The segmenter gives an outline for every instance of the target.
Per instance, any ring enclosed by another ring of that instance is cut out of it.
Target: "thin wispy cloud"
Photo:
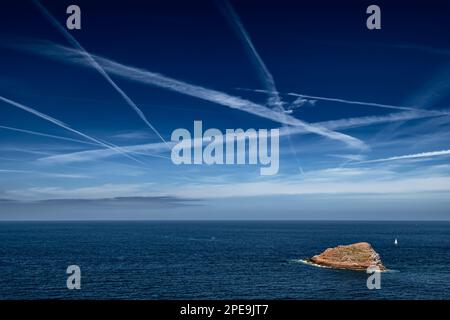
[[[410,111],[393,113],[385,115],[379,116],[373,116],[353,117],[342,119],[319,122],[318,124],[330,129],[346,129],[365,126],[401,121],[405,121],[419,119],[434,117],[440,117],[448,115],[449,111],[446,110],[442,111],[436,111],[418,110],[416,111]]]
[[[53,173],[38,171],[27,170],[5,169],[0,169],[0,173],[7,174],[24,174],[36,176],[42,176],[55,178],[72,179],[86,179],[91,177],[87,175],[78,174],[60,173]]]
[[[148,139],[152,137],[149,133],[141,131],[130,131],[128,132],[124,132],[118,133],[112,136],[114,138],[124,140],[143,140]]]
[[[242,98],[234,96],[215,90],[191,84],[139,68],[128,66],[100,56],[91,55],[103,68],[107,72],[128,80],[159,87],[175,92],[218,104],[224,106],[242,111],[283,124],[301,127],[309,132],[335,140],[343,142],[349,146],[355,148],[363,149],[368,147],[360,140],[348,135],[326,129],[319,126],[308,123],[286,114],[268,108],[264,106]],[[91,68],[91,64],[83,58],[82,52],[49,42],[36,42],[33,44],[19,45],[15,44],[13,47],[23,49],[58,60]]]
[[[100,66],[92,55],[86,50],[84,48],[53,16],[38,0],[34,0],[35,4],[44,16],[53,24],[73,46],[79,50],[79,52],[93,68],[97,70],[106,80],[119,94],[125,101],[138,115],[151,130],[164,142],[166,142],[165,140],[154,126],[150,123],[145,115],[142,111],[130,97],[114,82],[104,69]]]
[[[415,195],[426,192],[450,192],[450,177],[448,173],[448,166],[430,168],[434,175],[430,176],[430,171],[416,172],[412,175],[399,175],[387,168],[364,167],[360,168],[329,168],[310,171],[300,180],[293,176],[275,177],[268,180],[250,181],[211,182],[206,184],[194,182],[182,185],[158,184],[157,188],[152,184],[147,183],[125,184],[104,184],[78,188],[56,187],[36,187],[10,190],[3,196],[9,199],[27,199],[31,200],[64,199],[76,197],[80,199],[91,199],[123,197],[160,197],[169,196],[181,199],[209,199],[278,196],[319,195],[350,195],[354,197],[358,195]]]
[[[423,108],[429,108],[436,104],[445,98],[449,96],[450,92],[450,61],[441,66],[436,71],[431,78],[424,83],[421,88],[417,88],[411,96],[407,99],[406,103],[414,103]]]
[[[56,154],[53,152],[51,152],[33,149],[20,148],[15,146],[11,147],[2,147],[0,150],[3,152],[23,153],[27,154],[43,156],[50,156]]]
[[[40,112],[37,110],[1,96],[0,95],[0,100],[8,104],[25,111],[54,124],[60,127],[78,135],[97,144],[113,151],[119,153],[128,158],[143,165],[146,164],[122,151],[119,147],[109,144],[103,142],[95,138],[81,132],[72,128],[68,125],[59,120]]]
[[[40,158],[39,161],[49,163],[63,163],[93,161],[102,159],[110,157],[116,154],[115,153],[114,150],[96,149],[97,150],[92,150],[75,152],[63,154],[54,155]],[[150,156],[157,157],[165,159],[170,159],[170,157],[156,154],[159,153],[166,152],[176,143],[172,142],[162,143],[154,143],[137,145],[127,146],[122,146],[121,149],[129,153],[138,154],[145,156]]]
[[[222,198],[260,197],[277,196],[324,195],[351,195],[351,199],[355,199],[356,195],[375,195],[379,196],[383,195],[391,197],[398,195],[414,195],[414,197],[425,192],[450,192],[450,177],[446,176],[426,177],[418,177],[404,178],[400,177],[382,180],[375,180],[371,178],[363,176],[361,172],[353,175],[349,172],[343,173],[339,171],[337,181],[331,181],[316,179],[312,176],[300,180],[292,181],[241,182],[227,184],[207,185],[190,185],[172,190],[173,194],[180,197],[207,198],[213,199]],[[347,175],[349,179],[344,179],[343,175]],[[335,174],[328,172],[327,175]]]
[[[411,154],[396,156],[384,158],[370,160],[358,162],[355,163],[364,163],[362,164],[369,163],[384,162],[393,161],[404,160],[413,159],[426,158],[442,156],[446,156],[450,155],[450,150],[442,150],[438,151],[434,151]]]
[[[450,95],[450,59],[439,66],[432,76],[419,87],[414,89],[412,94],[405,99],[405,103],[409,105],[413,104],[419,106],[420,108],[427,109],[439,103]],[[396,47],[411,50],[417,50],[429,53],[442,55],[450,57],[448,49],[439,49],[417,45],[408,45],[404,44]],[[387,127],[374,137],[378,140],[387,140],[392,137],[400,126],[404,125],[404,122],[398,122]]]
[[[431,146],[436,146],[435,150],[445,149],[448,147],[448,143],[450,136],[450,117],[439,117],[435,118],[431,118],[425,121],[421,121],[413,125],[405,125],[405,127],[402,131],[398,131],[392,135],[388,141],[404,140],[405,145],[413,146],[417,150],[427,149]],[[405,136],[405,133],[410,138],[410,142]],[[420,140],[416,138],[420,136]]]
[[[80,206],[89,205],[99,206],[106,205],[124,205],[126,206],[139,204],[142,205],[146,205],[148,209],[155,207],[159,208],[164,207],[174,207],[191,205],[195,205],[200,200],[192,199],[184,199],[168,196],[126,196],[122,197],[102,198],[90,198],[86,199],[82,198],[68,198],[46,199],[30,201],[21,201],[10,199],[0,199],[0,200],[9,204],[22,205],[29,205],[33,206],[38,205],[65,205],[63,206],[72,205]]]
[[[55,139],[73,142],[89,145],[98,146],[98,144],[81,140],[69,138],[66,137],[53,135],[34,131],[23,129],[13,127],[5,126],[0,125],[0,129],[23,133],[37,136]]]
[[[330,154],[330,156],[339,158],[344,159],[348,161],[363,161],[366,157],[365,155],[357,154]]]
[[[22,199],[33,200],[56,199],[64,199],[76,197],[82,199],[114,198],[117,197],[129,197],[152,196],[148,189],[152,186],[152,183],[107,183],[88,186],[78,187],[59,186],[33,187],[18,189],[13,189],[6,192],[5,197],[22,200]],[[158,196],[162,194],[159,193]]]

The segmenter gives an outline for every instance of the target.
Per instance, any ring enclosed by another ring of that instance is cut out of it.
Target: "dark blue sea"
[[[0,227],[0,299],[450,299],[450,222],[1,222]],[[363,272],[328,269],[303,264],[298,261],[319,253],[328,247],[361,241],[371,243],[391,272],[381,273],[381,290],[369,290],[366,285],[367,274]],[[66,286],[66,267],[77,264],[81,270],[81,290],[68,290]],[[398,246],[394,245],[394,238],[398,238]]]

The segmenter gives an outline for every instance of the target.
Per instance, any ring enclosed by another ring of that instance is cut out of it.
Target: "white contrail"
[[[94,143],[81,140],[75,139],[59,136],[49,134],[33,131],[17,128],[5,126],[0,125],[0,129],[8,130],[23,133],[39,136],[45,137],[62,140],[75,142],[89,145],[98,146],[98,143]]]
[[[313,125],[281,112],[278,112],[256,103],[218,91],[194,85],[142,69],[128,66],[119,63],[99,56],[92,55],[99,64],[108,72],[116,75],[128,80],[148,84],[204,100],[259,116],[273,121],[288,125],[302,127],[310,133],[313,133],[346,143],[349,146],[362,149],[367,148],[362,141],[348,135],[326,129],[316,125]],[[91,65],[83,59],[80,59],[80,51],[59,45],[49,44],[45,46],[37,45],[32,46],[32,52],[45,55],[52,58],[67,62],[78,64],[86,67]],[[15,47],[23,48],[20,45]]]
[[[408,159],[425,158],[431,157],[440,156],[450,155],[450,150],[443,150],[439,151],[436,151],[426,152],[414,154],[403,155],[399,156],[395,156],[387,158],[377,159],[364,161],[356,162],[354,163],[357,164],[372,163],[379,162],[392,161]]]
[[[100,149],[102,150],[92,150],[75,152],[64,154],[54,155],[45,157],[38,159],[41,161],[52,163],[79,162],[97,160],[109,157],[115,154],[110,150]],[[176,144],[173,142],[163,143],[157,142],[159,143],[154,143],[128,146],[124,146],[121,148],[127,152],[136,154],[149,155],[146,151],[161,152],[167,151],[167,145],[171,146]],[[168,157],[160,156],[163,158],[167,158]]]
[[[343,129],[347,129],[357,127],[386,123],[426,118],[435,117],[445,116],[449,114],[450,110],[435,111],[418,110],[416,111],[408,111],[386,114],[388,115],[376,116],[369,116],[349,118],[336,120],[332,120],[321,122],[314,123],[320,125],[331,130]]]
[[[340,129],[346,129],[383,123],[388,123],[398,121],[403,121],[431,117],[430,112],[416,112],[408,111],[380,116],[373,116],[349,118],[315,123],[327,128],[335,130]],[[38,159],[41,161],[58,163],[90,161],[106,158],[115,154],[110,150],[100,149],[98,150],[94,150],[82,151],[48,156]],[[126,146],[120,147],[127,152],[137,154],[148,155],[146,151],[159,152],[167,152],[167,146],[162,143],[152,143],[150,144],[145,144]],[[284,127],[279,129],[279,137],[283,137],[289,134],[291,135],[298,134],[306,134],[310,132],[300,127]],[[440,112],[436,112],[435,116],[440,116]],[[167,142],[171,145],[175,145],[175,142]],[[195,139],[191,142],[195,143]]]
[[[271,102],[275,104],[279,103],[280,101],[277,89],[272,75],[257,51],[253,44],[249,35],[245,29],[242,23],[233,8],[227,0],[217,0],[216,2],[226,18],[226,19],[233,30],[241,41],[251,60],[258,72],[263,85],[266,89],[272,101],[269,98],[269,103]]]
[[[275,83],[273,76],[260,56],[247,32],[237,14],[231,5],[227,0],[216,0],[220,8],[227,20],[239,39],[240,39],[250,58],[258,72],[263,85],[268,92],[269,97],[268,101],[268,105],[272,107],[286,117],[285,109],[284,108],[277,89]],[[293,153],[298,166],[300,167],[300,163],[298,159],[297,153],[293,147],[290,134],[287,134],[288,140],[291,151]],[[285,122],[282,127],[286,127]]]
[[[125,156],[130,159],[144,165],[146,164],[137,159],[129,155],[122,151],[121,151],[120,147],[107,143],[105,143],[97,139],[87,135],[83,133],[72,128],[66,124],[52,117],[42,113],[32,108],[26,106],[17,102],[13,101],[2,96],[0,96],[0,100],[11,105],[30,113],[36,116],[52,123],[58,126],[76,134],[95,143],[99,145],[115,151]]]
[[[388,123],[418,119],[444,116],[450,112],[448,110],[440,111],[422,111],[420,110],[416,111],[408,111],[388,114],[381,116],[372,116],[356,117],[312,123],[321,126],[330,130],[342,130],[385,123]],[[296,134],[306,134],[308,132],[302,128],[296,127],[284,127],[279,129],[280,137],[289,134],[293,135]]]
[[[83,144],[90,145],[98,147],[99,145],[98,143],[94,143],[76,139],[53,135],[39,132],[16,128],[12,127],[4,126],[0,125],[0,129],[3,129],[17,132],[29,134],[39,136],[56,139],[67,141],[75,142]],[[164,158],[170,160],[170,157],[161,156],[161,155],[147,153],[130,151],[129,153],[140,155],[153,157],[160,158]],[[101,139],[97,139],[105,144],[109,144],[106,142],[101,140]],[[124,152],[124,148],[120,147]]]
[[[333,98],[307,95],[295,93],[288,93],[288,95],[318,100],[335,102],[340,103],[358,105],[369,106],[383,108],[391,109],[404,110],[408,110],[410,111],[415,110],[419,110],[419,108],[411,107],[398,106],[386,104],[375,103],[350,100],[337,98]]]
[[[347,104],[367,106],[382,108],[389,109],[401,110],[406,111],[425,111],[418,107],[411,107],[401,106],[386,104],[375,103],[371,102],[357,101],[338,98],[334,98],[317,96],[308,95],[295,93],[287,93],[287,95],[308,99],[334,102]],[[254,92],[267,94],[269,92],[266,90],[256,89],[240,88],[236,88],[237,90]],[[450,112],[447,111],[447,114],[450,114]]]
[[[80,51],[79,53],[85,58],[86,58],[90,65],[96,69],[107,81],[122,97],[126,102],[130,106],[131,106],[138,115],[151,130],[164,142],[166,142],[165,140],[158,131],[148,120],[145,115],[141,110],[127,94],[117,85],[105,71],[97,62],[90,53],[86,50],[82,46],[50,13],[38,0],[34,0],[34,2],[39,9],[46,18],[59,30],[70,43]]]

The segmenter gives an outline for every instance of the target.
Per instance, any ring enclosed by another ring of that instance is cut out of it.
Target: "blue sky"
[[[345,5],[329,1],[302,2],[248,0],[225,3],[218,1],[120,1],[105,5],[100,2],[76,1],[82,12],[82,30],[64,30],[68,1],[42,1],[43,8],[31,1],[4,5],[0,15],[0,219],[369,219],[449,219],[450,196],[449,129],[450,60],[448,6],[442,1],[431,1],[426,5],[404,1],[378,2],[382,12],[382,30],[369,31],[365,26],[367,1],[347,1]],[[290,133],[280,136],[280,170],[276,176],[259,176],[259,166],[175,165],[170,161],[170,151],[157,134],[169,142],[173,130],[184,127],[192,132],[194,120],[202,120],[205,128],[279,129]],[[277,96],[278,104],[268,98]],[[284,113],[281,108],[294,110]],[[289,127],[281,119],[288,119]]]

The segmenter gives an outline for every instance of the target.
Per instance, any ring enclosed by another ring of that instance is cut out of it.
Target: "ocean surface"
[[[0,299],[6,299],[450,299],[450,222],[270,222],[0,222]],[[366,285],[368,275],[363,272],[328,269],[303,264],[299,261],[321,252],[328,247],[361,241],[369,242],[380,255],[385,265],[393,271],[381,274],[381,290],[369,290]],[[81,269],[81,290],[68,290],[66,286],[68,265],[78,265]],[[398,246],[394,245],[394,238],[398,238]]]

